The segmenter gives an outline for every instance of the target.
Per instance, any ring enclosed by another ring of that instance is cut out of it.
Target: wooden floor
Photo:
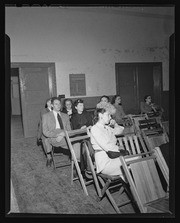
[[[101,202],[97,201],[97,195],[93,185],[88,186],[89,197],[84,194],[79,181],[74,182],[74,185],[70,185],[70,167],[62,168],[55,170],[52,168],[46,168],[46,158],[41,147],[36,145],[36,138],[24,138],[22,126],[21,117],[16,116],[11,119],[11,178],[12,182],[11,191],[11,213],[35,213],[41,214],[45,213],[62,215],[60,214],[93,215],[116,214],[106,197]],[[117,215],[120,217],[126,215],[137,216],[131,204],[128,204],[120,209],[123,215]],[[116,199],[124,201],[128,198],[124,192],[121,196],[117,195]],[[61,155],[62,162],[69,160],[68,159],[67,155]]]

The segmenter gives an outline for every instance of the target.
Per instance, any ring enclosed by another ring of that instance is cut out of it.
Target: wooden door
[[[122,101],[122,103],[125,113],[128,114],[130,113],[135,114],[138,112],[137,95],[136,75],[136,68],[133,66],[127,66],[126,64],[122,64],[122,66],[119,66],[119,64],[116,64],[116,84],[117,94],[120,94]]]
[[[144,100],[144,96],[147,95],[151,95],[154,102],[158,104],[159,105],[161,105],[162,78],[162,64],[160,63],[117,63],[115,64],[116,76],[116,92],[121,95],[123,107],[125,111],[126,114],[139,114],[140,112],[140,102]]]
[[[40,109],[44,108],[46,99],[53,96],[57,96],[56,95],[55,89],[53,89],[53,80],[55,76],[54,71],[54,64],[52,64],[26,63],[24,64],[19,66],[20,91],[21,97],[22,116],[23,124],[24,136],[25,138],[29,137],[33,137],[37,136],[37,131],[40,114]]]

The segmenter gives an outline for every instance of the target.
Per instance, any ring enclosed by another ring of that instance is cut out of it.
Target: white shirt
[[[58,122],[57,115],[59,113],[60,117],[61,116],[59,111],[58,113],[57,113],[57,112],[53,110],[54,115],[56,122],[56,129],[60,129],[59,120]]]

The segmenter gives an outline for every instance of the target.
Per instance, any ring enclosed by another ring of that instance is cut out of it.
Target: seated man
[[[52,146],[58,147],[62,147],[64,149],[68,149],[68,146],[65,139],[65,134],[63,129],[67,130],[71,130],[70,121],[69,122],[69,117],[67,114],[60,112],[61,107],[61,103],[59,98],[57,97],[53,97],[51,100],[52,105],[53,109],[52,111],[45,114],[43,114],[42,121],[42,128],[43,134],[45,138],[44,140],[47,150],[47,161],[46,166],[51,166],[52,162],[51,152],[52,150]],[[78,149],[80,148],[75,148]],[[76,150],[75,153],[76,155]]]

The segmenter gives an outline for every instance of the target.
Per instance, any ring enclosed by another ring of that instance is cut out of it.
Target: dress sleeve
[[[116,124],[113,130],[112,130],[114,134],[115,135],[119,135],[123,133],[124,129],[124,127],[117,124]]]
[[[144,107],[144,105],[145,105],[143,101],[142,103],[141,101],[140,106],[141,113],[146,113],[146,111]]]
[[[101,129],[97,128],[95,127],[97,126],[95,126],[91,128],[92,140],[93,144],[95,144],[102,149],[106,151],[110,151],[108,150],[115,151],[119,151],[119,147],[116,145],[115,141],[112,141],[108,135],[104,134]]]
[[[121,109],[122,117],[124,117],[126,115],[122,106],[121,105]]]

